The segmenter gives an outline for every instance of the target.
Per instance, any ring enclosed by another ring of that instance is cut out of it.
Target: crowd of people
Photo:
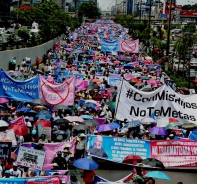
[[[70,77],[76,75],[75,97],[73,106],[66,107],[62,106],[58,108],[47,105],[41,100],[35,103],[25,102],[21,103],[12,101],[2,104],[2,108],[5,108],[10,115],[2,116],[2,119],[9,123],[19,117],[24,116],[25,124],[28,128],[28,135],[17,135],[17,147],[12,148],[13,153],[20,146],[27,142],[31,142],[37,145],[33,149],[44,150],[45,143],[51,143],[70,142],[74,143],[75,153],[70,150],[70,145],[66,146],[63,150],[57,152],[57,156],[53,158],[51,170],[75,170],[76,168],[73,164],[75,160],[88,156],[88,150],[86,150],[86,134],[111,136],[147,140],[172,140],[181,137],[188,137],[190,131],[181,131],[178,135],[170,128],[165,136],[152,134],[149,129],[156,126],[156,121],[144,124],[138,121],[135,125],[129,126],[128,120],[121,121],[117,119],[115,110],[118,91],[118,86],[109,84],[108,76],[114,76],[123,77],[132,85],[138,89],[144,91],[154,91],[165,83],[169,85],[178,92],[182,93],[162,70],[160,65],[154,64],[151,58],[146,55],[143,51],[136,53],[103,52],[101,48],[101,40],[104,38],[110,41],[120,38],[128,39],[132,39],[128,34],[128,30],[117,24],[91,24],[83,23],[81,27],[75,30],[74,33],[70,32],[63,40],[55,44],[52,48],[47,51],[42,60],[38,58],[36,60],[36,66],[31,66],[31,58],[25,58],[20,65],[16,66],[16,57],[9,61],[15,64],[15,71],[8,71],[11,77],[21,80],[24,80],[38,74],[45,76],[50,83],[62,83]],[[12,157],[5,162],[1,162],[1,176],[6,178],[15,177],[33,177],[37,175],[35,171],[27,167],[19,167],[15,161],[16,157]],[[92,120],[94,118],[100,118],[105,120],[105,124],[115,123],[119,125],[119,128],[115,128],[110,131],[98,132],[96,128],[100,123],[97,122],[86,124],[82,122],[88,118]],[[36,122],[40,119],[50,122],[52,130],[52,137],[50,141],[45,133],[39,137]],[[95,172],[83,170],[81,174],[84,183],[89,184],[94,182]],[[43,118],[35,117],[42,110],[47,111],[47,115]],[[142,183],[154,184],[155,180],[152,178],[146,178]],[[71,176],[71,183],[79,183],[75,176]],[[104,27],[108,30],[107,35],[105,29],[99,29],[99,26]],[[45,176],[44,169],[40,175]],[[29,111],[18,110],[23,108]],[[113,36],[109,38],[111,31]],[[34,108],[38,106],[38,112]],[[71,117],[79,117],[79,119],[75,119]],[[96,29],[92,27],[96,25]]]

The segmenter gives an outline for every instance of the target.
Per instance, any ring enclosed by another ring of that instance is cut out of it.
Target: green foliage
[[[101,15],[101,13],[98,7],[91,1],[87,2],[84,2],[79,5],[78,10],[78,17],[82,18],[85,17],[89,18],[90,19],[99,18]]]
[[[21,28],[17,30],[16,34],[23,39],[26,44],[27,42],[28,41],[30,37],[29,32],[29,30]]]
[[[184,25],[184,29],[182,29],[184,32],[195,33],[196,29],[196,24],[194,23],[188,23],[185,27]]]
[[[19,9],[11,11],[11,19],[20,23],[23,25],[30,26],[32,25],[33,21],[35,21],[39,23],[39,25],[41,25],[39,34],[40,34],[43,39],[44,42],[54,38],[66,32],[66,26],[70,26],[72,30],[79,26],[80,24],[79,19],[75,17],[71,17],[63,10],[52,0],[47,0],[49,1],[44,1],[36,6],[32,7],[30,11],[26,10],[21,11]],[[18,20],[15,19],[18,17]]]
[[[182,10],[197,10],[197,4],[192,5],[190,4],[186,5],[185,4],[182,8]],[[188,0],[188,2],[189,2],[189,1]]]

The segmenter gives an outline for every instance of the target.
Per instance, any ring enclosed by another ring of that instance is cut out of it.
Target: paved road
[[[171,181],[164,180],[160,180],[156,179],[156,184],[177,184],[177,182],[183,182],[183,184],[197,184],[197,173],[188,173],[180,172],[164,171],[171,179]],[[110,181],[116,181],[121,179],[130,174],[130,171],[128,170],[96,170],[96,174]],[[77,178],[80,180],[81,182],[81,178]]]
[[[163,180],[156,180],[156,184],[177,184],[177,182],[182,181],[183,183],[184,184],[197,184],[197,173],[190,173],[176,172],[167,171],[163,172],[165,173],[172,179],[171,181]],[[116,181],[123,178],[128,175],[130,174],[129,170],[98,170],[97,169],[96,174],[102,177],[111,181]]]

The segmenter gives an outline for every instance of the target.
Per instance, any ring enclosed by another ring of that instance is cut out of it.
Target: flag
[[[22,116],[20,117],[15,119],[11,121],[11,124],[14,125],[14,124],[17,125],[25,125],[25,121],[24,116]]]

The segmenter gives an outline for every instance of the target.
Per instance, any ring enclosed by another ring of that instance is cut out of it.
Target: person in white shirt
[[[45,134],[42,134],[41,137],[41,139],[39,139],[38,144],[43,144],[48,143],[48,141]]]
[[[16,163],[15,164],[14,162],[13,167],[14,168],[10,169],[10,176],[15,177],[22,177],[22,171],[18,169],[18,167]]]

